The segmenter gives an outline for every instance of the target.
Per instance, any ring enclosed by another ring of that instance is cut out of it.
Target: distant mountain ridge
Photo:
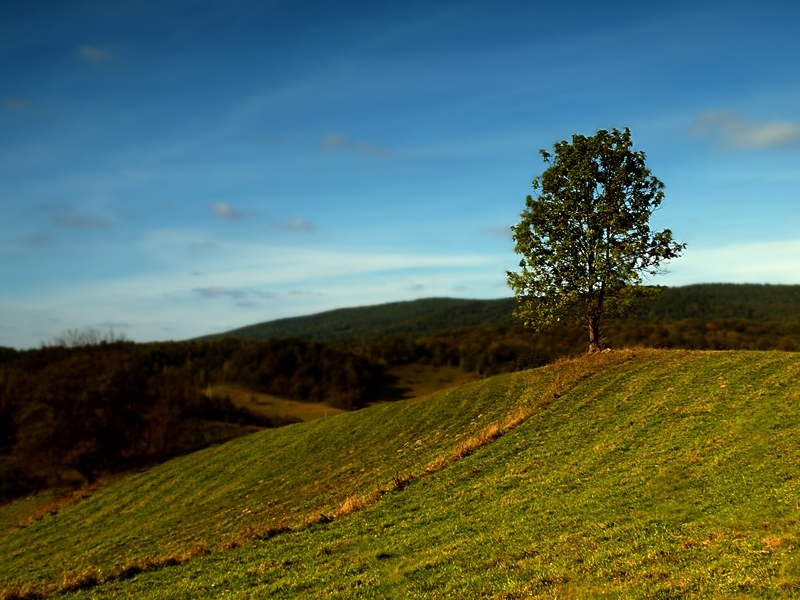
[[[292,337],[308,341],[333,342],[375,338],[389,335],[428,334],[460,328],[467,328],[488,325],[514,325],[512,313],[516,301],[512,298],[485,300],[446,298],[427,298],[423,299],[359,307],[337,309],[307,316],[287,318],[255,324],[208,337],[234,337],[257,340],[265,340],[286,337]]]
[[[417,300],[332,310],[311,315],[264,322],[205,337],[209,338],[230,337],[258,340],[265,340],[291,337],[310,341],[327,342],[339,342],[370,339],[393,335],[428,335],[450,330],[487,326],[512,326],[518,324],[512,313],[516,305],[514,297],[485,300],[449,298],[426,298]],[[651,305],[645,308],[640,318],[648,320],[714,319],[745,319],[757,321],[780,321],[800,317],[800,285],[740,284],[715,283],[663,288],[662,296]]]

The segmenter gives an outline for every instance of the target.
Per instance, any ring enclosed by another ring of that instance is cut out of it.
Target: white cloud
[[[228,220],[240,220],[247,217],[249,213],[242,212],[235,209],[228,204],[223,202],[218,202],[211,205],[212,214],[219,219]]]
[[[715,139],[717,143],[725,147],[735,149],[756,149],[777,148],[795,145],[800,145],[800,124],[787,121],[772,121],[768,122],[748,120],[737,113],[730,111],[709,111],[699,115],[695,120],[692,131],[696,136],[709,136]]]
[[[309,232],[314,231],[315,228],[313,224],[305,219],[301,218],[296,218],[286,222],[272,223],[272,228],[301,232]]]

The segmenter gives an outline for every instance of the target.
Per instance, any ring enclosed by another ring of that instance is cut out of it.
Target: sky
[[[0,10],[0,346],[35,348],[72,329],[109,329],[134,341],[181,340],[260,322],[338,308],[437,296],[491,298],[512,296],[504,274],[518,265],[508,227],[518,221],[533,179],[546,168],[538,151],[576,134],[629,126],[635,149],[644,151],[653,174],[665,183],[665,201],[650,219],[653,229],[669,228],[688,248],[650,283],[674,286],[708,282],[800,284],[800,5],[789,1],[588,2],[486,1],[329,2],[249,0],[44,0],[2,3]]]

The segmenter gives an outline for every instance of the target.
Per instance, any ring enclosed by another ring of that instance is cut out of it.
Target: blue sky
[[[0,346],[35,347],[72,328],[111,328],[136,341],[183,339],[264,321],[342,307],[435,296],[489,298],[510,296],[504,273],[518,264],[507,227],[517,221],[532,180],[545,167],[537,151],[574,134],[628,126],[654,174],[666,184],[666,199],[651,225],[668,228],[689,247],[654,283],[746,282],[800,284],[800,4],[788,2],[453,2],[379,2],[61,0],[6,3],[0,9]]]

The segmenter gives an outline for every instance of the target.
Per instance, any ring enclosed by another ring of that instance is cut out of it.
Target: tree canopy
[[[664,200],[663,185],[645,165],[645,153],[632,150],[630,130],[599,130],[594,136],[573,135],[571,143],[562,141],[555,144],[553,155],[544,150],[539,151],[549,167],[531,183],[536,194],[527,196],[525,209],[518,224],[511,227],[516,251],[521,255],[520,272],[507,271],[508,281],[518,301],[516,313],[527,325],[540,329],[560,321],[580,321],[589,332],[589,352],[599,350],[601,340],[601,317],[605,314],[623,314],[633,310],[656,289],[642,285],[644,278],[658,273],[662,262],[680,255],[686,245],[673,241],[671,230],[651,231],[649,223],[651,215]]]

